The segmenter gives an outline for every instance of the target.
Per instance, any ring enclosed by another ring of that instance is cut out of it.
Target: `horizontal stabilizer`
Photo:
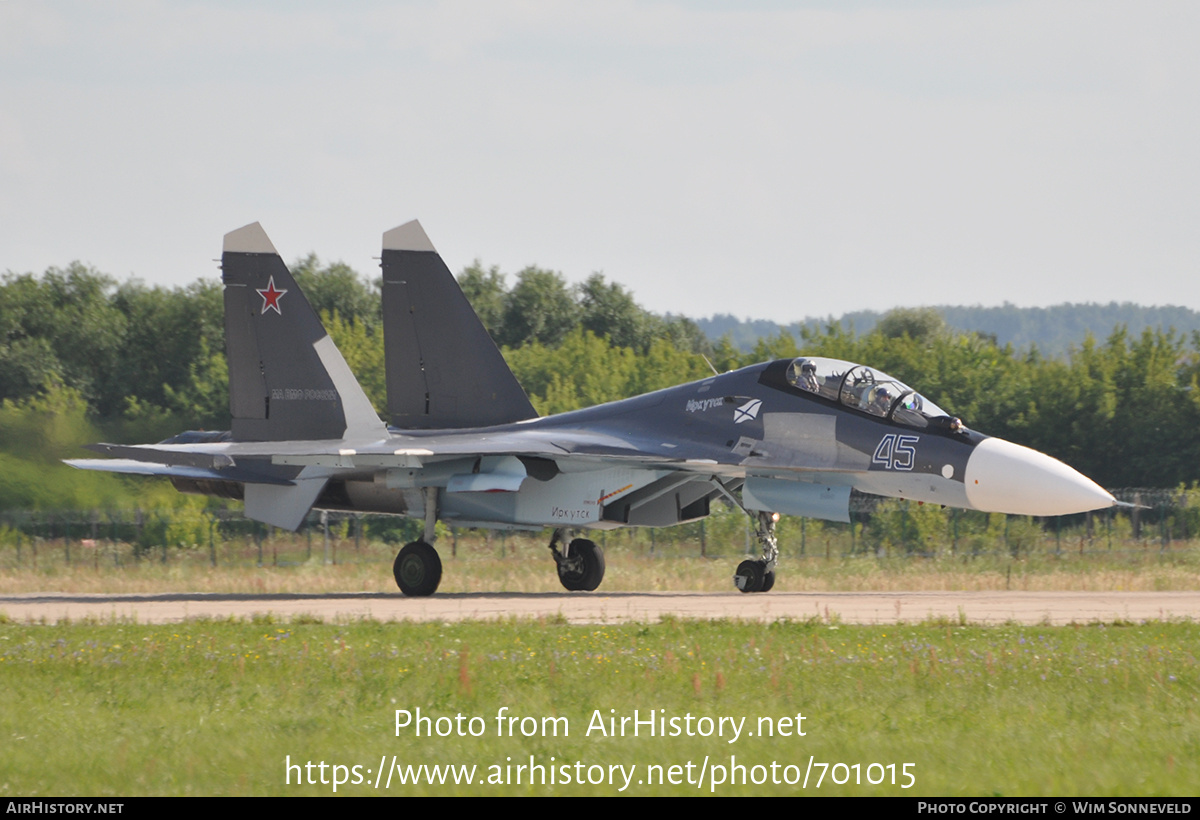
[[[70,459],[63,462],[77,469],[135,475],[240,482],[248,485],[253,484],[291,486],[295,483],[288,479],[234,467],[218,469],[182,464],[169,464],[143,460],[123,459]]]
[[[156,449],[152,447],[133,445],[119,445],[104,443],[84,445],[85,449],[115,457],[139,461],[151,461],[164,464],[171,464],[216,469],[221,469],[234,466],[234,460],[225,454],[219,454],[173,450]]]

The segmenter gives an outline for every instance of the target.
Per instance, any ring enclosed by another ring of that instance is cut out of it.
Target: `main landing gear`
[[[565,589],[572,591],[594,591],[602,582],[606,569],[603,551],[594,541],[581,538],[572,539],[561,552],[558,544],[568,535],[565,529],[556,529],[549,546],[555,560],[559,579]],[[438,587],[442,574],[442,563],[434,547],[424,539],[405,544],[396,557],[393,568],[396,583],[404,595],[410,597],[422,597],[432,595]]]
[[[746,560],[740,563],[734,576],[734,582],[738,589],[745,593],[770,591],[775,583],[775,570],[778,558],[778,547],[774,529],[780,516],[776,513],[758,511],[756,517],[756,537],[762,549],[762,557],[757,560]]]
[[[442,577],[442,564],[439,556],[432,544],[435,539],[435,525],[437,517],[437,488],[429,487],[424,489],[425,499],[425,523],[423,539],[408,543],[400,551],[395,559],[393,569],[395,581],[403,594],[410,597],[422,597],[432,595],[436,590]]]
[[[555,529],[549,546],[555,561],[560,582],[569,591],[595,591],[602,581],[605,573],[605,561],[602,549],[594,542],[587,539],[577,538],[570,541],[564,551],[560,552],[557,545],[567,534],[565,529]]]
[[[442,573],[442,564],[434,547],[424,541],[418,540],[405,545],[400,551],[395,560],[393,569],[396,582],[403,594],[410,597],[420,597],[432,595],[439,585]]]

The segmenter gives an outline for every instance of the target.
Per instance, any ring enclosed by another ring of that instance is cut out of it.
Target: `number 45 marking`
[[[919,440],[919,436],[900,435],[893,433],[889,433],[882,438],[875,451],[872,459],[873,463],[883,465],[886,469],[909,471],[913,469],[915,458],[915,446]]]

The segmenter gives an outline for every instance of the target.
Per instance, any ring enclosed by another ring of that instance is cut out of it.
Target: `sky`
[[[596,270],[629,288],[648,309],[700,317],[718,313],[779,321],[913,305],[1132,301],[1200,307],[1200,4],[1192,2],[868,2],[670,2],[666,0],[415,2],[96,2],[0,0],[0,271],[35,272],[79,260],[115,277],[173,287],[217,276],[222,234],[258,220],[287,262],[312,252],[375,278],[382,232],[417,217],[454,273],[477,259],[510,275],[535,264],[579,283]]]

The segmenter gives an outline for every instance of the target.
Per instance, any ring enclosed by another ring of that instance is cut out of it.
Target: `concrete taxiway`
[[[974,624],[1076,624],[1200,619],[1200,593],[1196,592],[777,592],[749,595],[736,592],[500,593],[452,593],[411,599],[393,593],[299,594],[226,594],[214,593],[118,594],[41,593],[0,596],[0,612],[15,623],[118,619],[147,623],[169,623],[200,618],[247,618],[265,614],[283,620],[308,615],[326,620],[363,619],[403,622],[557,618],[573,623],[655,622],[666,616],[691,619],[806,620],[860,624],[891,624],[941,620]]]

